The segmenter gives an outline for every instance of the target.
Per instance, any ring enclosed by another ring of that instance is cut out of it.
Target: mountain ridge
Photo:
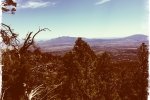
[[[112,47],[127,46],[131,46],[135,47],[140,45],[140,44],[144,42],[144,43],[148,44],[148,37],[147,35],[139,34],[134,34],[136,35],[126,36],[128,37],[116,38],[107,39],[99,38],[83,38],[85,37],[81,38],[88,43],[91,47]],[[76,40],[77,40],[77,37],[63,36],[62,37],[54,38],[49,40],[43,41],[42,42],[38,41],[37,44],[42,50],[47,51],[59,51],[68,50],[72,48],[73,48],[74,45]]]
[[[136,35],[132,35],[123,37],[109,38],[92,38],[80,37],[86,40],[94,40],[92,39],[97,40],[114,40],[119,39],[132,38],[132,39],[137,38],[142,38],[140,37],[145,38],[147,38],[149,36],[142,34],[134,34]],[[77,39],[79,37],[67,36],[62,36],[54,38],[47,40],[44,41],[49,41],[64,40],[69,39],[69,40],[73,39]],[[41,40],[43,41],[45,40]]]

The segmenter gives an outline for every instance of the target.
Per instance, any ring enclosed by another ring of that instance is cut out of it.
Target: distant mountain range
[[[88,43],[91,47],[96,48],[94,47],[98,48],[102,48],[113,47],[111,48],[120,47],[136,47],[140,45],[140,44],[144,42],[144,43],[148,44],[148,36],[140,34],[135,34],[137,35],[134,35],[122,38],[105,39],[95,39],[83,38],[85,37],[81,38]],[[44,41],[38,41],[37,44],[41,49],[41,50],[45,51],[54,52],[52,51],[57,51],[70,50],[74,45],[77,38],[78,37],[61,36],[63,37],[60,37]]]

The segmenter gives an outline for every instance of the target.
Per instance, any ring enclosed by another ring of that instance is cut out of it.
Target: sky
[[[36,38],[39,39],[49,39],[62,36],[84,37],[89,38],[108,38],[121,37],[128,36],[136,34],[144,34],[148,35],[148,0],[16,0],[18,4],[17,5],[17,10],[15,14],[13,15],[4,13],[2,22],[8,25],[9,25],[13,28],[15,32],[19,33],[19,37],[23,38],[27,35],[26,34],[32,31],[35,32],[39,30],[39,28],[48,28],[52,31],[45,31],[38,34]]]

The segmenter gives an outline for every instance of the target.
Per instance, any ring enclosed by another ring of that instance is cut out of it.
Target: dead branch
[[[43,90],[43,85],[43,84],[36,87],[32,90],[31,91],[27,96],[28,96],[28,100],[33,100],[31,99],[35,97],[35,96],[40,94]]]
[[[49,30],[50,31],[48,28],[42,28],[44,29],[39,29],[32,37],[30,36],[34,33],[32,32],[31,32],[28,34],[27,35],[24,42],[22,47],[20,49],[20,53],[24,53],[31,45],[34,45],[34,39],[36,35],[43,31]]]
[[[49,94],[60,86],[62,86],[62,82],[59,84],[54,86],[54,88],[44,95],[40,100],[43,100],[44,98],[45,97]],[[51,99],[57,96],[58,94],[55,95],[50,98]]]
[[[18,47],[19,40],[17,38],[18,34],[14,33],[13,30],[14,29],[9,28],[11,27],[3,23],[2,24],[2,29],[0,30],[0,34],[2,38],[3,43],[8,46],[12,46],[12,47],[16,48],[17,45]]]

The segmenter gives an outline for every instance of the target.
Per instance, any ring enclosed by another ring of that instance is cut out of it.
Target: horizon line
[[[71,36],[67,35],[69,36],[63,35],[65,36],[59,36],[47,39],[42,39],[38,38],[34,40],[41,41],[50,40],[58,38],[66,37],[75,38],[79,38],[79,37],[87,39],[114,39],[124,38],[137,35],[140,35],[149,37],[149,34],[133,34],[131,35],[124,36],[114,37],[99,37],[95,38],[97,37],[92,37],[90,38],[90,37],[76,36]]]

